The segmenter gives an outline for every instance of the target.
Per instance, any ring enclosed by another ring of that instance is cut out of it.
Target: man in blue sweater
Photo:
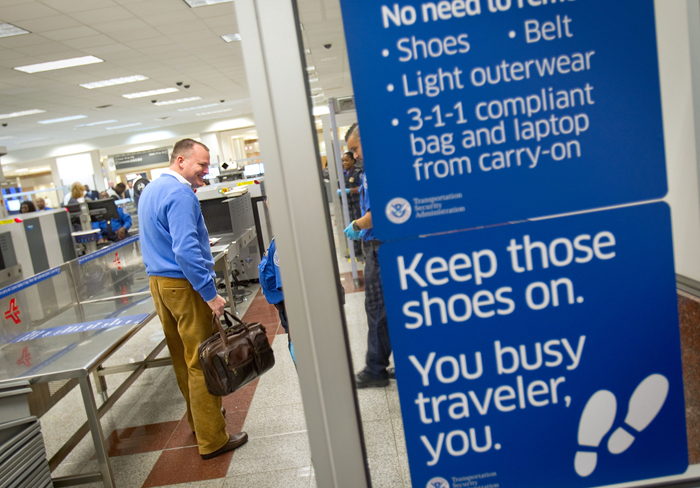
[[[185,139],[176,143],[172,152],[169,170],[146,187],[140,197],[138,208],[143,259],[149,276],[150,289],[165,335],[179,387],[187,403],[187,416],[190,427],[197,437],[199,452],[203,459],[210,459],[243,445],[247,440],[246,432],[230,435],[225,430],[225,421],[221,408],[221,398],[208,394],[198,356],[199,345],[212,335],[212,312],[219,316],[224,312],[225,300],[217,294],[213,269],[214,260],[211,253],[208,234],[198,201],[193,190],[204,185],[210,162],[209,149],[204,145],[191,139]]]

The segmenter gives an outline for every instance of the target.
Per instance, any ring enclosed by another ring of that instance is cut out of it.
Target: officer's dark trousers
[[[368,323],[368,338],[365,373],[371,377],[377,379],[387,378],[386,368],[389,364],[389,358],[392,351],[388,331],[387,318],[377,255],[378,241],[363,242],[365,257],[364,279],[365,289],[365,306]]]

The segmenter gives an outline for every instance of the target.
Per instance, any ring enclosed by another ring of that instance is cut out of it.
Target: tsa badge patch
[[[386,208],[386,215],[389,221],[396,224],[401,224],[407,222],[413,212],[410,204],[407,200],[400,198],[395,198],[389,201]]]
[[[275,266],[279,267],[279,260],[277,251],[276,249],[273,258],[273,262]]]
[[[448,481],[441,477],[436,477],[434,478],[433,478],[427,483],[426,488],[450,488]]]

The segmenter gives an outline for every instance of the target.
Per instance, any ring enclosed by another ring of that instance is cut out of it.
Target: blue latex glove
[[[346,227],[344,231],[344,232],[349,239],[354,240],[360,240],[362,233],[362,231],[355,231],[353,228],[352,223]]]
[[[341,194],[341,189],[337,189],[337,195],[340,196]],[[350,194],[350,189],[348,188],[346,188],[345,192],[347,193],[345,194]]]

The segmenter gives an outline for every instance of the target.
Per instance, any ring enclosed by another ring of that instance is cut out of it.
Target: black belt
[[[279,311],[283,311],[285,308],[284,300],[281,301],[275,304],[273,304],[275,308]]]
[[[378,239],[373,239],[370,241],[362,241],[362,245],[363,244],[368,247],[371,246],[375,251],[379,249],[379,247],[384,243]]]

